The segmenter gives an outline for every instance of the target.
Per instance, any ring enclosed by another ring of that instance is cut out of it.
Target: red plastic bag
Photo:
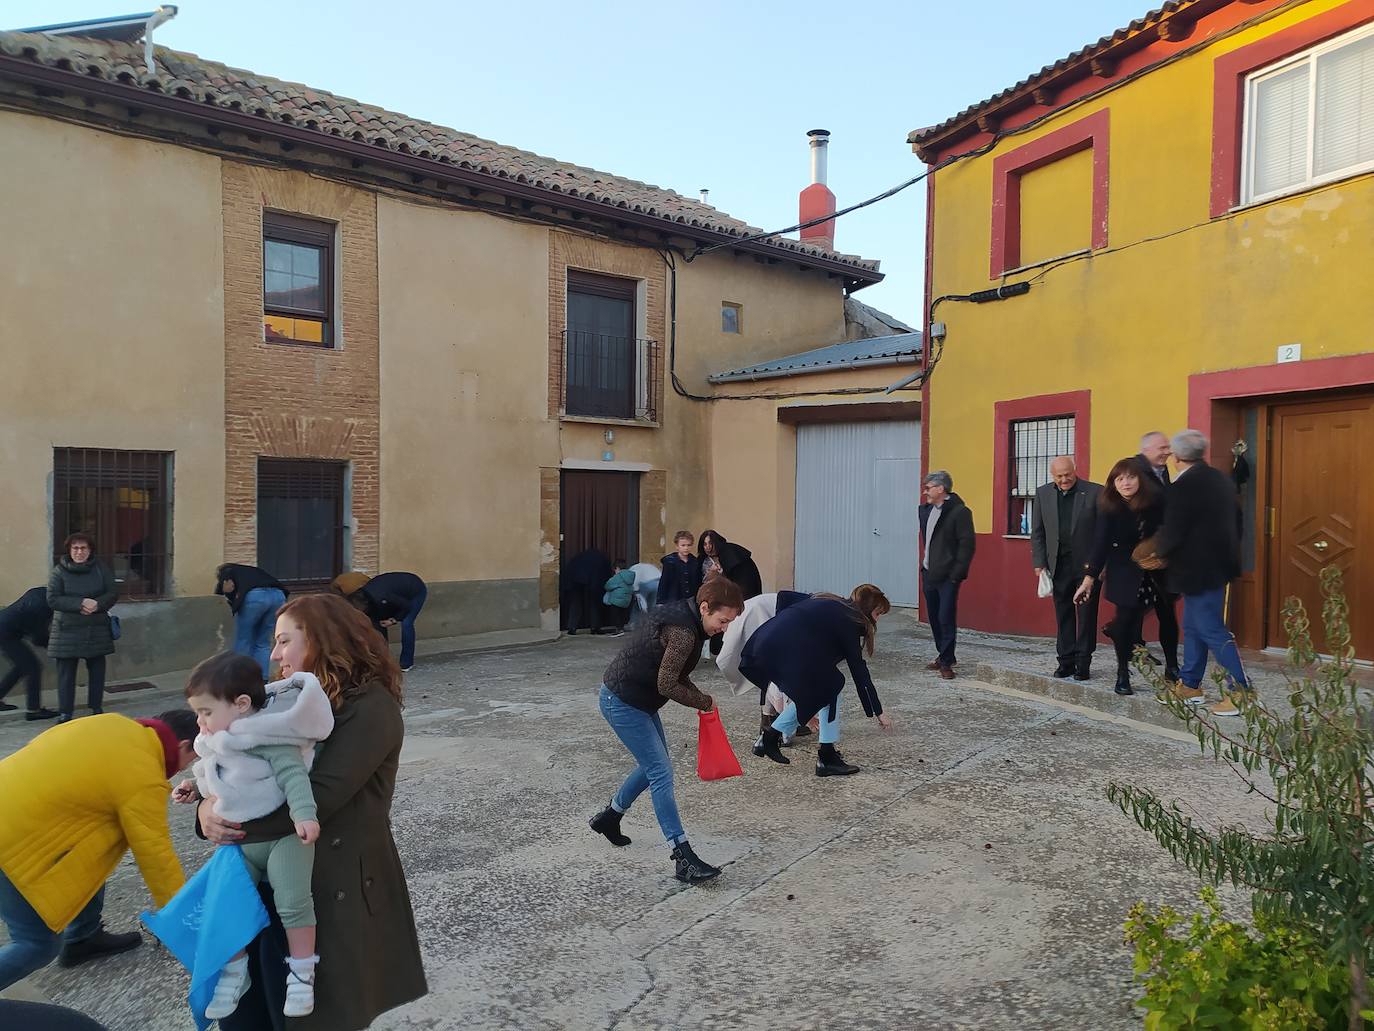
[[[705,781],[719,780],[742,775],[742,769],[730,746],[717,709],[699,712],[699,727],[697,771],[700,778]]]

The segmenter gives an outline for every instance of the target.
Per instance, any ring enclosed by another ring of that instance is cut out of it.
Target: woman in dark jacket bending
[[[721,871],[696,856],[681,825],[674,794],[672,768],[659,711],[669,699],[703,712],[714,708],[714,698],[698,689],[689,678],[701,658],[702,646],[709,637],[720,636],[744,606],[737,585],[719,577],[701,587],[695,599],[683,599],[655,607],[607,668],[600,689],[600,712],[637,763],[606,808],[589,821],[591,828],[619,847],[631,842],[620,830],[620,819],[643,790],[649,789],[661,831],[672,849],[676,879],[690,884],[717,877]]]
[[[1153,574],[1141,568],[1131,558],[1137,544],[1154,535],[1163,520],[1162,494],[1153,477],[1141,477],[1137,458],[1125,458],[1114,464],[1101,493],[1093,545],[1085,577],[1074,597],[1075,602],[1081,602],[1090,596],[1095,581],[1106,575],[1105,597],[1115,606],[1115,616],[1105,630],[1113,642],[1117,660],[1117,676],[1114,691],[1120,695],[1134,694],[1130,684],[1129,663],[1134,648],[1141,637],[1144,615],[1153,608],[1160,589]],[[1177,644],[1175,640],[1172,647],[1164,641],[1167,669],[1177,669]]]
[[[849,600],[817,595],[781,610],[752,635],[744,648],[739,671],[763,691],[772,682],[792,701],[762,735],[762,753],[777,763],[791,763],[780,751],[781,742],[814,716],[821,712],[816,776],[844,776],[859,772],[859,768],[846,763],[835,747],[839,736],[838,697],[846,681],[836,666],[845,660],[867,717],[876,717],[881,728],[891,730],[892,722],[884,713],[860,646],[872,657],[878,620],[890,610],[890,602],[878,587],[866,583],[855,588]]]

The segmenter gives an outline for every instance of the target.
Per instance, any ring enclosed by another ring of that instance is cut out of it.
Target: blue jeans
[[[600,711],[617,736],[638,763],[613,797],[612,806],[617,812],[625,813],[644,790],[649,789],[660,828],[669,844],[675,845],[687,840],[681,824],[674,793],[672,768],[662,724],[657,713],[647,713],[624,702],[603,684],[600,690]]]
[[[400,621],[401,633],[401,651],[399,661],[400,666],[404,669],[411,667],[414,663],[416,638],[415,633],[415,622],[427,599],[427,589],[422,587],[420,593],[412,602],[410,608]]]
[[[637,626],[643,621],[649,610],[655,607],[657,603],[659,580],[654,580],[635,588],[635,601],[632,606],[628,625],[632,627]]]
[[[924,570],[922,576],[922,589],[939,662],[948,668],[956,664],[955,650],[957,635],[957,604],[960,582],[950,581],[930,582]]]
[[[235,619],[235,633],[234,652],[254,658],[260,665],[264,680],[270,679],[270,655],[272,650],[277,610],[285,603],[286,597],[281,589],[260,587],[249,590],[244,596]]]
[[[1223,617],[1225,591],[1224,587],[1196,594],[1184,595],[1183,633],[1184,637],[1184,657],[1179,672],[1180,681],[1189,688],[1199,688],[1206,670],[1208,653],[1222,666],[1236,689],[1248,691],[1249,685],[1234,637],[1226,626]]]
[[[839,741],[840,724],[837,698],[835,705],[835,717],[832,721],[829,717],[830,709],[828,705],[818,713],[820,722],[818,739],[820,744],[835,744]],[[772,724],[772,728],[783,734],[784,738],[790,738],[795,734],[800,722],[795,703],[790,702]]]
[[[63,932],[53,932],[8,878],[0,870],[0,919],[6,925],[11,941],[0,949],[0,991],[50,963],[59,953],[64,940],[69,943],[81,942],[100,931],[104,890],[103,886]]]

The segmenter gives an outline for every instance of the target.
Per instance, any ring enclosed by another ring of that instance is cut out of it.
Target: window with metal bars
[[[657,342],[636,337],[637,317],[636,311],[637,281],[575,270],[567,271],[567,322],[564,334],[564,364],[563,409],[567,416],[656,420],[656,401],[653,394],[656,378]]]
[[[332,325],[335,227],[329,223],[271,212],[263,212],[263,267],[264,339],[269,342],[290,343],[329,348],[334,346]]]
[[[258,565],[283,583],[298,588],[322,587],[343,571],[345,520],[345,462],[260,458],[258,462]]]
[[[133,451],[90,448],[55,448],[53,491],[53,561],[62,557],[64,540],[78,530],[93,536],[95,557],[111,566],[121,595],[130,598],[160,598],[169,592],[172,551],[172,454],[168,452]]]
[[[1014,421],[1010,425],[1009,501],[1007,533],[1013,535],[1029,535],[1032,522],[1035,490],[1050,480],[1049,467],[1054,458],[1062,456],[1074,457],[1075,416],[1055,416]]]

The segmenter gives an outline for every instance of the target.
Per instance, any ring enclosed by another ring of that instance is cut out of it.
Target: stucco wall
[[[1187,377],[1192,373],[1271,364],[1279,345],[1301,342],[1304,361],[1374,349],[1374,294],[1367,282],[1374,261],[1374,178],[1367,175],[1209,220],[1212,149],[1213,61],[1219,56],[1337,6],[1336,0],[1315,0],[1064,113],[1030,132],[1004,140],[991,154],[937,172],[935,185],[933,295],[989,288],[990,166],[995,157],[1104,108],[1110,109],[1110,248],[1172,233],[1171,237],[1065,265],[1046,273],[1025,297],[985,305],[947,304],[936,313],[949,327],[945,355],[932,380],[929,408],[930,464],[952,470],[982,532],[992,530],[993,401],[1084,389],[1092,390],[1091,473],[1100,475],[1120,456],[1134,452],[1142,430],[1180,428],[1187,420]],[[1076,209],[1076,198],[1065,197],[1065,212]]]
[[[0,289],[6,374],[0,377],[0,461],[8,487],[0,511],[0,599],[7,603],[24,589],[46,581],[50,560],[53,446],[174,451],[173,594],[206,594],[221,556],[224,519],[224,438],[223,291],[219,160],[190,150],[140,141],[31,116],[0,112]]]
[[[382,472],[381,569],[415,570],[432,582],[537,578],[540,566],[540,465],[558,465],[557,425],[547,417],[547,230],[484,215],[450,211],[382,197],[378,201],[378,258],[380,285],[381,468]]]

